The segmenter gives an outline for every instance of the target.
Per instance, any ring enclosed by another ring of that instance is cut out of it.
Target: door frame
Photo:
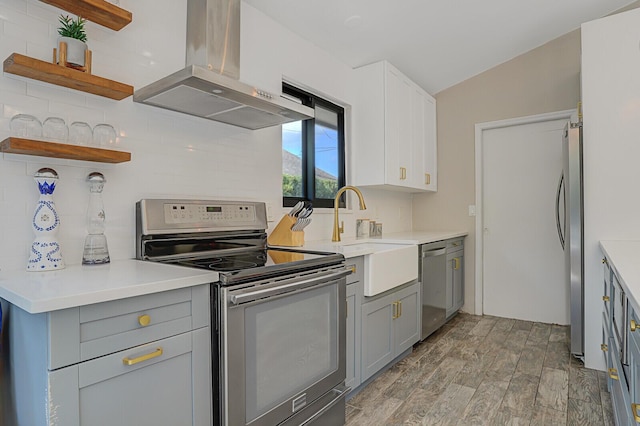
[[[475,223],[475,235],[476,239],[475,250],[476,255],[475,264],[475,298],[474,309],[476,315],[483,315],[483,263],[484,259],[483,250],[483,195],[482,191],[483,183],[483,136],[485,131],[508,127],[565,119],[569,120],[577,111],[574,109],[560,111],[488,122],[478,123],[475,124],[475,205],[476,210]]]

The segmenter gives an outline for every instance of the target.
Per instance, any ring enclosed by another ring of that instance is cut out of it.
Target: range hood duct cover
[[[188,0],[187,25],[186,67],[181,70],[136,91],[133,100],[139,102],[253,130],[314,117],[314,110],[280,96],[271,94],[239,81],[240,62],[240,0]]]

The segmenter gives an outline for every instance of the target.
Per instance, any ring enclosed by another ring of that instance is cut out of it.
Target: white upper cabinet
[[[357,95],[353,114],[354,122],[354,141],[352,150],[353,180],[355,185],[383,187],[389,189],[412,192],[437,191],[437,181],[436,106],[435,99],[386,61],[382,61],[356,69]]]

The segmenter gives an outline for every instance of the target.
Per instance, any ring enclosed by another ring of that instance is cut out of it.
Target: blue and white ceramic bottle
[[[40,271],[57,270],[65,268],[65,264],[62,257],[60,245],[56,237],[57,232],[60,225],[60,221],[52,196],[58,180],[58,175],[55,170],[48,168],[43,168],[38,170],[34,176],[35,181],[37,182],[40,195],[32,220],[32,224],[35,235],[35,239],[31,247],[27,268],[28,271]]]

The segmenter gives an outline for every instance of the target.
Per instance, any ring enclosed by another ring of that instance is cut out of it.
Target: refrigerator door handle
[[[560,243],[564,251],[565,245],[565,241],[560,221],[560,200],[564,179],[564,171],[559,178],[558,187],[556,197],[556,204],[555,208],[556,212],[556,216],[557,230]],[[564,196],[563,199],[565,208],[564,213],[566,220],[566,200]]]

